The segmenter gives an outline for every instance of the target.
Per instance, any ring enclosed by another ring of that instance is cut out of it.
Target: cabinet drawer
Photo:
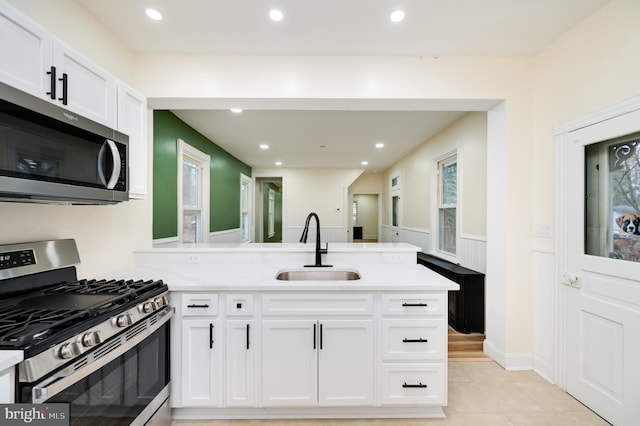
[[[225,296],[226,312],[227,316],[249,316],[253,315],[254,311],[254,294],[229,294]]]
[[[181,300],[181,308],[182,316],[213,316],[218,315],[219,310],[218,305],[218,294],[183,294]]]
[[[326,315],[372,315],[372,294],[268,294],[263,296],[263,315],[296,316],[312,316],[316,317]]]
[[[444,294],[438,293],[426,293],[422,294],[382,294],[382,315],[418,316],[445,315],[445,299]]]
[[[393,364],[386,364],[382,366],[381,379],[382,383],[381,390],[381,401],[383,405],[408,404],[442,405],[446,403],[446,387],[445,366],[441,364],[405,364],[401,365]]]
[[[446,356],[446,334],[447,328],[444,319],[387,319],[382,321],[382,354],[383,360],[439,360],[444,361]]]

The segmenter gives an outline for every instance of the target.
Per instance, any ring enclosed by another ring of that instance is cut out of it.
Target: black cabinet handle
[[[425,303],[406,303],[406,302],[401,305],[404,307],[426,307],[429,306]]]
[[[420,382],[417,384],[407,384],[406,382],[401,386],[404,388],[427,388],[427,385]]]
[[[56,98],[56,81],[57,83],[56,74],[56,68],[55,66],[51,66],[49,71],[45,73],[50,76],[50,91],[45,93],[50,96],[51,99],[55,100]]]
[[[250,326],[248,323],[246,326],[246,349],[249,350],[250,346]]]
[[[209,333],[209,337],[210,343],[209,341],[210,346],[210,350],[211,348],[212,350],[214,341],[213,336],[214,325],[211,322],[210,324]]]
[[[62,97],[58,99],[61,100],[63,104],[63,105],[67,105],[67,79],[68,75],[64,72],[61,79],[58,80],[62,82]]]
[[[426,339],[421,338],[415,339],[410,339],[404,338],[403,341],[405,343],[425,343],[429,341]]]
[[[316,347],[316,342],[317,338],[316,331],[316,324],[314,324],[313,327],[313,348],[315,351]]]
[[[323,347],[323,326],[324,325],[320,324],[320,348],[322,351]]]
[[[191,304],[186,306],[188,307],[186,308],[207,308],[210,306],[207,304]]]

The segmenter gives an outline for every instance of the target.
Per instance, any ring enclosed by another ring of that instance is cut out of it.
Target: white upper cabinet
[[[17,14],[4,3],[0,3],[0,50],[0,81],[39,97],[50,97],[52,75],[46,73],[51,71],[53,52],[53,38],[43,29],[39,27],[32,22]]]
[[[11,86],[40,98],[56,104],[72,112],[119,131],[129,136],[129,186],[131,198],[146,198],[147,187],[147,102],[145,97],[118,80],[109,72],[95,64],[49,33],[45,29],[4,2],[0,1],[0,71],[0,81]]]
[[[130,198],[138,198],[142,199],[146,198],[147,188],[147,102],[146,97],[131,88],[122,82],[118,82],[117,99],[117,130],[129,136],[129,158],[130,170],[129,174],[130,182],[129,194]]]
[[[64,44],[57,41],[54,45],[54,57],[53,64],[56,68],[58,84],[56,89],[58,102],[62,103],[64,107],[85,117],[110,127],[114,127],[114,110],[116,91],[116,82],[114,77],[106,71],[97,66]]]

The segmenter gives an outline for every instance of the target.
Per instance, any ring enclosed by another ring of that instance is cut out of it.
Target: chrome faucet
[[[322,265],[321,260],[321,254],[325,254],[328,253],[328,243],[326,243],[326,247],[323,249],[321,248],[320,237],[320,223],[318,215],[314,211],[307,216],[304,229],[300,238],[300,242],[306,244],[308,235],[309,225],[311,218],[314,217],[316,221],[316,230],[315,253],[315,265],[303,265],[306,267],[332,267],[332,265]]]

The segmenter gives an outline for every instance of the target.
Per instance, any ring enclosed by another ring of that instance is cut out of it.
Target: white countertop
[[[23,352],[16,350],[0,350],[0,372],[14,366],[23,360]]]
[[[162,279],[169,287],[170,291],[422,291],[459,290],[459,285],[421,265],[374,265],[370,264],[352,265],[348,267],[336,266],[335,269],[357,270],[362,279],[350,281],[280,281],[275,278],[279,271],[286,269],[304,269],[297,265],[245,265],[240,267],[236,265],[227,266],[217,265],[169,265],[158,265],[139,267],[118,271],[105,278],[131,279]]]
[[[309,242],[305,244],[299,243],[181,243],[175,242],[171,243],[156,244],[150,249],[135,250],[140,253],[155,252],[178,252],[187,251],[210,252],[315,252],[315,242]],[[411,252],[416,253],[421,250],[417,246],[405,243],[329,243],[328,247],[330,252]],[[322,242],[321,247],[325,249],[326,243]]]

